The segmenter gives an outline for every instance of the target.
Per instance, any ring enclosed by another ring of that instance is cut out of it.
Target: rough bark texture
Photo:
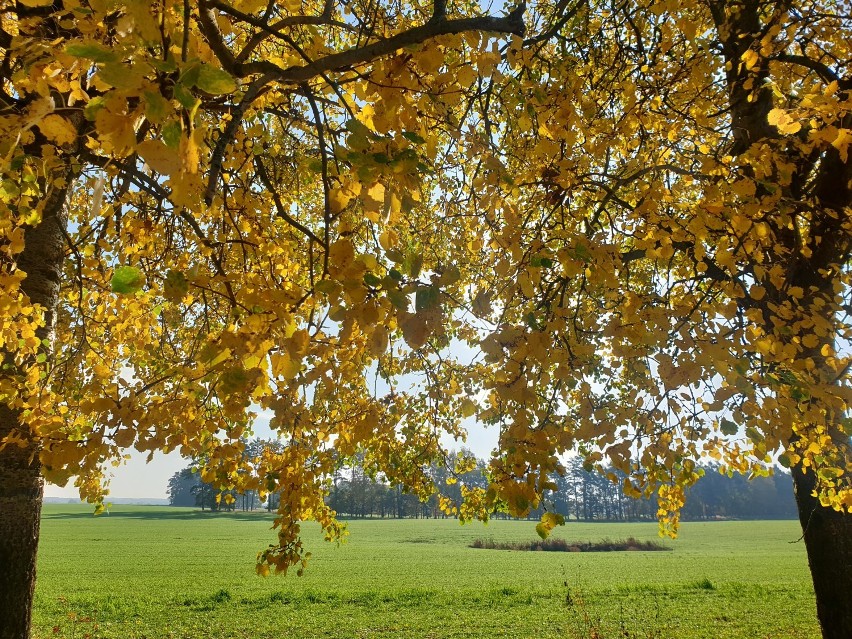
[[[3,568],[0,572],[0,639],[25,639],[29,634],[35,578],[36,560],[43,484],[39,470],[38,459],[34,449],[14,446],[0,451],[0,564]],[[0,440],[17,426],[17,414],[4,406],[0,406]]]
[[[797,467],[793,472],[796,496],[816,597],[817,608],[823,639],[850,639],[852,635],[852,517],[821,505],[812,495],[815,482],[813,473],[804,474]]]
[[[25,447],[11,445],[0,450],[0,568],[0,639],[28,639],[30,632],[43,487],[37,443]],[[68,186],[51,191],[46,199],[42,223],[26,230],[25,247],[18,260],[17,267],[28,274],[21,286],[32,302],[39,304],[46,309],[46,324],[38,333],[40,338],[50,341],[53,333],[65,247],[65,223],[64,205],[68,190]],[[19,421],[19,412],[0,404],[0,441],[13,431],[24,432],[25,439],[29,432]],[[65,177],[67,186],[72,176],[69,169]]]

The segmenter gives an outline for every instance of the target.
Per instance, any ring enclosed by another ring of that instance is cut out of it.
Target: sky
[[[187,466],[189,462],[176,452],[165,454],[156,452],[152,461],[146,464],[147,454],[129,450],[130,458],[123,466],[110,469],[112,475],[109,498],[144,499],[166,499],[168,480],[176,472]],[[496,443],[498,431],[494,428],[488,429],[477,423],[468,423],[468,441],[463,444],[455,443],[451,440],[443,442],[448,448],[458,450],[463,446],[472,451],[480,458],[488,458]],[[72,481],[64,488],[50,484],[45,484],[45,497],[54,498],[77,498],[79,494]],[[267,428],[268,421],[261,414],[255,424],[255,436],[266,438],[271,437],[273,433]]]

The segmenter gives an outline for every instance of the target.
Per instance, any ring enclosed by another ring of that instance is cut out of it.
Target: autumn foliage
[[[477,3],[258,1],[22,0],[2,12],[3,85],[0,89],[0,345],[4,350],[2,438],[8,469],[35,465],[53,483],[74,482],[91,502],[102,500],[109,466],[131,448],[144,452],[177,450],[205,460],[203,478],[225,489],[280,493],[277,543],[259,555],[259,573],[305,566],[299,521],[318,520],[332,540],[342,529],[323,499],[335,469],[361,453],[367,468],[427,498],[435,489],[427,469],[473,417],[499,432],[488,488],[461,486],[462,502],[442,501],[448,513],[484,520],[496,508],[521,516],[537,506],[568,452],[579,452],[588,468],[619,470],[630,495],[657,494],[663,530],[675,533],[685,488],[699,479],[698,460],[712,458],[739,472],[765,474],[775,461],[793,470],[809,551],[847,534],[852,506],[849,381],[852,82],[848,70],[852,25],[844,3],[727,1],[536,2],[486,16]],[[266,411],[284,446],[247,460],[241,442],[259,411]],[[812,555],[818,601],[834,610],[817,583],[825,578],[852,593],[850,569],[821,575]],[[562,518],[548,512],[539,526],[544,537]],[[846,622],[821,609],[823,628]],[[851,557],[848,539],[834,551]]]

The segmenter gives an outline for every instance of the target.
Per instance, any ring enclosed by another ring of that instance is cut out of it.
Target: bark
[[[824,639],[849,639],[852,635],[852,516],[822,506],[812,494],[815,487],[815,477],[813,472],[805,473],[799,468],[793,468],[793,474],[796,497],[816,598],[817,612]]]
[[[24,446],[10,445],[0,449],[0,568],[0,639],[27,639],[30,634],[43,487],[37,441],[30,441]],[[42,222],[37,226],[28,228],[25,234],[25,248],[18,258],[17,267],[28,274],[21,287],[31,301],[45,308],[45,326],[37,332],[40,338],[50,343],[53,336],[60,281],[65,252],[65,202],[72,176],[70,167],[64,176],[65,187],[53,189],[46,198]],[[29,440],[32,434],[26,425],[20,422],[20,411],[0,404],[0,442],[13,431],[23,434],[23,440]]]

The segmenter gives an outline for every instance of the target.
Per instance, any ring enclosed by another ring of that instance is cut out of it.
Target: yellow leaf
[[[379,243],[382,248],[387,251],[392,249],[396,245],[398,241],[398,237],[395,231],[391,229],[386,229],[379,235]]]
[[[291,358],[287,352],[279,352],[270,355],[270,364],[273,377],[281,377],[287,380],[292,380],[297,376],[301,369],[301,364]]]
[[[193,135],[182,135],[180,142],[180,152],[179,154],[183,170],[191,174],[196,174],[198,171],[199,161],[200,161],[198,148]]]
[[[742,54],[741,58],[747,70],[751,69],[758,63],[760,58],[758,53],[752,49],[748,49]]]
[[[229,348],[219,351],[215,345],[211,345],[203,350],[200,356],[208,368],[212,368],[230,358],[231,354],[231,350]]]
[[[796,134],[801,128],[801,124],[793,119],[788,113],[782,109],[775,108],[768,113],[767,118],[769,124],[776,127],[781,134]]]
[[[475,403],[469,398],[462,399],[460,406],[460,411],[461,415],[465,418],[470,417],[476,413],[477,407]]]
[[[354,247],[351,241],[345,238],[335,241],[329,248],[329,272],[333,275],[338,275],[348,267],[354,261],[355,257]]]
[[[332,214],[337,214],[344,210],[352,199],[352,195],[350,191],[341,187],[336,187],[331,190],[329,196],[329,201]]]
[[[471,86],[476,79],[477,74],[471,65],[466,65],[457,70],[456,79],[460,86],[465,87]]]
[[[127,428],[118,429],[113,436],[114,443],[121,448],[127,448],[134,442],[136,435],[133,429]]]
[[[419,67],[426,73],[434,73],[440,68],[444,60],[444,54],[436,44],[428,45],[416,55],[416,61]]]
[[[77,136],[77,131],[70,121],[58,115],[52,114],[46,116],[39,124],[38,126],[43,135],[50,140],[60,145],[69,144],[74,142]]]
[[[93,371],[98,378],[104,379],[108,379],[112,377],[112,372],[110,368],[102,364],[95,364],[93,367]]]
[[[148,139],[137,145],[137,151],[151,169],[163,175],[170,175],[179,171],[181,167],[181,160],[178,154],[174,150],[170,149],[161,141]]]
[[[371,221],[375,223],[379,222],[384,207],[385,197],[385,188],[383,184],[377,182],[363,193],[362,198],[364,205],[364,213]]]
[[[847,129],[839,129],[836,137],[831,143],[832,146],[838,150],[841,159],[844,163],[847,162],[848,156],[848,148],[852,140],[852,129]]]
[[[805,348],[815,348],[819,343],[819,339],[816,335],[812,334],[808,334],[803,337],[801,341]]]
[[[97,79],[106,84],[112,87],[125,90],[132,90],[140,87],[144,79],[144,72],[138,67],[133,67],[117,62],[107,63],[97,72]]]

